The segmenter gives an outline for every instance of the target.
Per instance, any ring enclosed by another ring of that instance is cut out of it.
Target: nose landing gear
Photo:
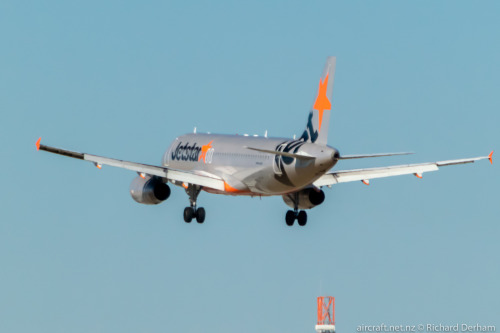
[[[203,223],[205,219],[205,209],[202,207],[197,208],[196,201],[199,194],[201,190],[201,186],[189,184],[185,190],[189,197],[190,203],[190,207],[186,207],[184,210],[184,220],[186,223],[190,223],[194,217],[199,224]]]

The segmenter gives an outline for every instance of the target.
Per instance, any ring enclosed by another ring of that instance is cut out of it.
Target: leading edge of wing
[[[478,160],[489,159],[492,164],[492,161],[493,150],[488,156],[484,156],[471,158],[450,160],[417,164],[401,165],[363,169],[345,170],[328,173],[324,175],[314,182],[313,185],[319,187],[324,186],[328,186],[340,183],[356,181],[366,181],[371,179],[410,174],[414,174],[420,178],[424,172],[438,171],[441,166],[457,165],[458,164],[473,163]]]
[[[56,154],[92,162],[100,169],[102,165],[106,165],[125,169],[141,173],[165,178],[171,181],[176,181],[186,183],[194,184],[219,190],[224,190],[224,181],[216,176],[201,175],[189,172],[183,171],[145,164],[127,161],[89,154],[43,145],[40,142],[40,138],[36,143],[37,150],[41,150]]]

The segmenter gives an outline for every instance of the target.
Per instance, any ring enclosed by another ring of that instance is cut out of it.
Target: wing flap
[[[147,174],[167,178],[168,172],[166,168],[150,165],[132,162],[116,159],[109,158],[95,155],[87,154],[83,154],[83,160],[84,160],[96,163],[100,165],[106,165],[116,167]]]
[[[347,182],[368,180],[372,179],[388,177],[401,175],[412,174],[434,171],[439,170],[436,164],[424,164],[422,165],[404,165],[378,168],[364,169],[341,171],[326,174],[313,183],[316,186],[324,186]]]

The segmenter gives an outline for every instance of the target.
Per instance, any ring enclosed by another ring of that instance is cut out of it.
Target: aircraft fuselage
[[[336,164],[339,154],[336,149],[328,146],[309,143],[299,140],[293,140],[285,138],[273,138],[236,135],[206,134],[197,134],[193,133],[180,136],[175,139],[163,156],[162,165],[171,169],[187,171],[209,175],[214,175],[223,179],[225,183],[225,191],[220,191],[209,189],[204,190],[213,193],[235,195],[277,195],[291,192],[309,185],[324,174]],[[303,155],[310,158],[300,159],[253,150],[249,148],[273,151]]]

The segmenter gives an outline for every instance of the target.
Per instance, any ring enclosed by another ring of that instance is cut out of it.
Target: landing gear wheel
[[[205,210],[202,208],[197,209],[197,204],[196,200],[201,190],[201,186],[197,185],[189,184],[186,186],[184,185],[187,195],[188,193],[190,203],[190,207],[186,207],[184,211],[184,221],[188,223],[192,221],[195,217],[198,223],[203,223],[205,219]]]
[[[205,209],[202,207],[201,207],[196,210],[196,219],[199,224],[203,223],[205,219]]]
[[[190,223],[195,215],[195,212],[193,208],[191,207],[186,207],[184,210],[184,220],[186,223]]]
[[[302,210],[298,213],[297,218],[299,226],[305,226],[307,222],[307,213],[303,210]]]
[[[295,221],[296,216],[295,212],[291,210],[288,210],[285,217],[286,223],[288,226],[292,226],[294,223],[294,219]]]

